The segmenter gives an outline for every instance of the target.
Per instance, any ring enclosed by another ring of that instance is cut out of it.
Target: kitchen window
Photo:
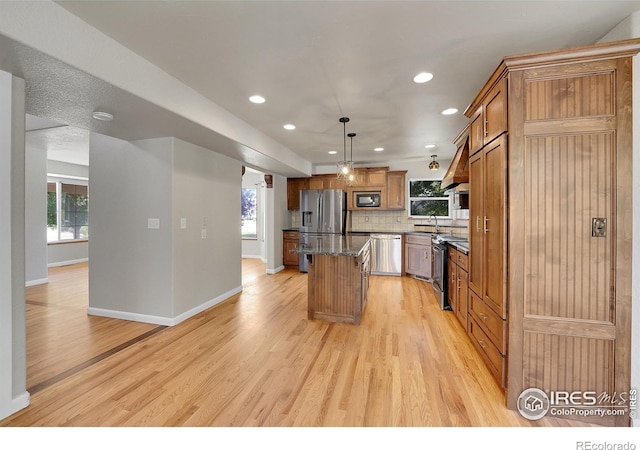
[[[427,218],[433,215],[439,218],[451,218],[451,210],[450,199],[441,187],[441,181],[437,180],[419,179],[409,179],[409,217],[416,218]]]
[[[88,239],[88,187],[85,185],[60,181],[55,181],[49,180],[47,184],[47,242],[58,242]]]

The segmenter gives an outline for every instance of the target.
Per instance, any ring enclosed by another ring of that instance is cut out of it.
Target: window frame
[[[54,241],[49,239],[49,225],[47,219],[47,244],[58,244],[80,242],[87,242],[89,238],[89,208],[87,204],[87,238],[61,239],[62,227],[60,222],[62,219],[62,184],[87,187],[87,198],[89,198],[89,185],[88,178],[82,177],[64,176],[51,174],[47,174],[47,184],[52,183],[56,184],[56,231],[57,237]],[[47,188],[47,193],[51,192]],[[48,198],[47,200],[47,210],[48,208]]]
[[[442,180],[427,178],[410,178],[407,182],[407,213],[409,218],[416,219],[429,219],[433,215],[422,215],[412,214],[412,201],[436,200],[447,201],[447,208],[448,214],[445,216],[434,216],[438,219],[452,219],[452,201],[451,196],[447,195],[446,194],[440,197],[411,197],[411,183],[416,182],[442,182]]]
[[[258,189],[255,187],[242,187],[241,194],[241,240],[258,240],[259,223],[258,216],[259,216],[258,211]],[[254,219],[256,227],[255,228],[255,235],[245,235],[243,232],[243,224],[245,219],[242,213],[242,204],[245,190],[250,190],[254,191],[254,208],[255,212]]]

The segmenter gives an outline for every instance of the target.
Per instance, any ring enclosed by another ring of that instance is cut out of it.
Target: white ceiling
[[[450,159],[455,149],[451,141],[468,121],[462,113],[503,56],[595,43],[630,13],[640,9],[640,1],[586,1],[186,1],[57,1],[61,6],[312,163],[333,163],[342,158],[342,126],[337,120],[342,116],[350,117],[346,132],[357,132],[353,147],[354,160],[361,163],[428,161],[431,154],[438,154],[440,159]],[[411,82],[414,75],[422,70],[434,73],[433,81],[420,85]],[[260,106],[248,102],[249,95],[262,94],[268,101]],[[461,111],[450,117],[439,113],[450,106]],[[73,117],[72,109],[54,118],[61,123],[75,123],[64,119],[65,113]],[[285,122],[297,125],[295,132],[282,129]],[[429,142],[438,145],[433,151],[424,148]],[[384,153],[373,153],[373,147],[385,147]],[[133,119],[122,126],[136,127]],[[338,150],[338,155],[328,155],[327,150]],[[34,108],[34,115],[47,108]],[[43,133],[55,137],[55,131]]]

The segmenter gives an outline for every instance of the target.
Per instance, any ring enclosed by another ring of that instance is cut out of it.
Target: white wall
[[[47,245],[47,267],[55,267],[68,265],[88,261],[89,246],[88,241],[83,241],[81,242],[69,242],[51,243]]]
[[[173,325],[241,291],[241,247],[240,210],[241,162],[177,139],[165,138],[128,142],[92,133],[90,147],[91,237],[89,241],[90,264],[89,279],[89,314],[168,325]],[[160,229],[148,229],[148,218],[159,219]],[[186,219],[186,228],[182,228],[182,219]]]
[[[266,188],[266,234],[271,238],[266,241],[267,267],[267,273],[272,274],[276,273],[284,269],[283,260],[283,236],[282,229],[289,227],[289,215],[287,209],[287,181],[285,177],[273,175],[273,188]]]
[[[635,55],[633,63],[633,137],[633,209],[632,292],[632,337],[631,360],[631,386],[636,389],[640,389],[640,56]],[[606,42],[640,37],[640,10],[628,17],[606,35],[600,42]],[[634,418],[633,423],[634,427],[640,427],[640,418]]]
[[[27,286],[48,282],[47,257],[47,237],[46,233],[47,215],[47,149],[38,147],[31,143],[29,137],[30,133],[26,132],[25,161],[25,277]]]
[[[91,176],[89,181],[90,203],[90,228],[89,252],[91,256],[89,276],[89,313],[164,324],[173,317],[172,296],[172,198],[172,139],[166,138],[144,141],[128,142],[91,132],[90,141],[90,158]],[[148,229],[148,218],[155,218],[160,220],[160,229]]]
[[[182,320],[233,295],[241,290],[241,240],[240,215],[241,163],[206,149],[175,139],[174,143],[172,211],[173,237],[173,283],[174,287],[173,316]],[[187,228],[180,228],[181,219],[187,219]],[[202,230],[206,230],[206,239],[202,238]]]
[[[0,70],[0,209],[5,213],[5,220],[0,220],[0,420],[29,405],[29,395],[26,389],[26,323],[25,300],[25,196],[25,150],[24,146],[25,128],[25,81]]]

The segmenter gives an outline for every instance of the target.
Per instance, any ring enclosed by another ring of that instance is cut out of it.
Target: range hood
[[[468,126],[455,138],[454,142],[457,146],[457,151],[449,167],[446,172],[441,184],[441,189],[452,189],[459,185],[469,183],[469,139],[468,134],[469,131]]]

